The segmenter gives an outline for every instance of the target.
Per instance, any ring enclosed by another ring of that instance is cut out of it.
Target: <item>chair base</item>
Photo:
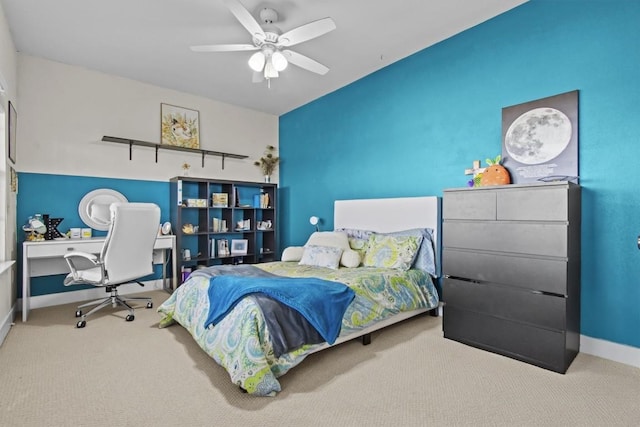
[[[152,298],[148,297],[123,297],[117,294],[117,287],[109,286],[105,290],[111,293],[109,297],[82,304],[77,307],[76,317],[82,318],[76,324],[76,328],[83,328],[86,324],[86,318],[105,307],[110,305],[114,308],[121,306],[125,307],[130,313],[125,317],[125,321],[132,321],[135,319],[133,307],[126,302],[131,301],[137,301],[146,302],[146,308],[153,308]],[[82,308],[88,307],[95,306],[86,314],[82,312]]]

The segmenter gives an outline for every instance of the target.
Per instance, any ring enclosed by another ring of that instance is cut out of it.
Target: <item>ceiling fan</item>
[[[262,26],[238,0],[222,0],[240,23],[245,27],[252,37],[252,44],[226,44],[190,46],[192,51],[201,52],[258,51],[249,58],[248,65],[255,71],[253,82],[259,82],[266,78],[270,87],[270,79],[278,77],[280,71],[284,70],[289,63],[318,74],[323,75],[329,71],[328,67],[306,56],[291,50],[287,48],[326,34],[336,28],[334,21],[328,17],[311,22],[293,29],[282,34],[273,24],[278,18],[277,12],[269,8],[263,8],[259,15],[264,25]]]

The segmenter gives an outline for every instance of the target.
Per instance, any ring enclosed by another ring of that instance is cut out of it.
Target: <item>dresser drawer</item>
[[[568,210],[569,206],[568,199],[569,196],[566,188],[533,188],[525,190],[508,190],[497,193],[497,220],[523,220],[556,221],[566,221],[569,219]]]
[[[463,219],[486,220],[496,220],[496,196],[495,192],[485,191],[470,191],[450,192],[444,192],[443,201],[443,219]]]
[[[460,248],[514,253],[556,257],[567,257],[567,228],[566,224],[546,223],[525,223],[461,221],[443,221],[443,248]]]
[[[490,284],[482,284],[449,278],[445,278],[443,286],[443,300],[447,307],[453,306],[454,308],[467,310],[525,323],[550,329],[563,330],[566,325],[566,298],[530,292],[515,288]]]
[[[466,310],[462,310],[446,305],[444,309],[443,325],[444,337],[520,360],[561,373],[565,373],[570,363],[578,352],[566,349],[566,336],[562,332],[534,327],[526,324],[514,322]]]
[[[566,260],[552,259],[530,258],[505,254],[496,254],[483,252],[451,249],[444,249],[442,257],[444,274],[457,277],[502,284],[561,295],[567,295],[567,270],[568,266]]]
[[[100,252],[104,244],[104,240],[93,242],[80,240],[75,242],[71,240],[62,244],[58,241],[54,244],[49,244],[46,242],[38,243],[26,246],[29,258],[42,258],[63,257],[67,252],[78,251],[92,253],[96,254]]]

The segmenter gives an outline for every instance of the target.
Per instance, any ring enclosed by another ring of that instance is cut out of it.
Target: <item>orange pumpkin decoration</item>
[[[488,166],[482,174],[480,186],[504,185],[507,185],[511,183],[510,175],[506,168],[500,165],[491,165],[493,166]]]
[[[494,159],[485,159],[488,165],[482,174],[480,181],[480,186],[507,185],[511,183],[510,175],[506,168],[500,165],[501,159],[502,161],[500,154]]]

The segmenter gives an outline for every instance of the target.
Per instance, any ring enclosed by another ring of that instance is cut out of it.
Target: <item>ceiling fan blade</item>
[[[253,45],[249,44],[224,44],[220,45],[209,45],[191,46],[190,49],[195,52],[219,52],[242,51],[249,51],[258,50],[259,48]]]
[[[293,51],[289,50],[283,50],[282,52],[290,63],[307,70],[321,75],[325,75],[329,70],[329,68],[318,62],[308,57]]]
[[[263,41],[266,37],[264,31],[259,24],[255,19],[241,3],[237,0],[223,0],[226,5],[239,22],[243,25],[252,36],[257,38]]]
[[[330,18],[324,18],[293,29],[283,34],[278,37],[278,46],[286,47],[301,43],[320,36],[336,29],[336,23]]]

